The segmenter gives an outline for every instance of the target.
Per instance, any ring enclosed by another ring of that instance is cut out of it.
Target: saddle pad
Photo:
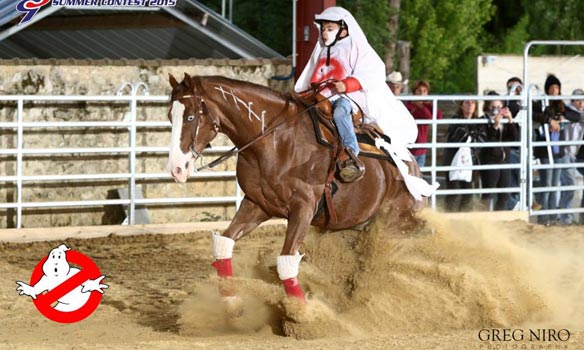
[[[360,156],[381,159],[386,160],[390,160],[390,157],[383,151],[377,148],[373,139],[366,133],[356,130],[356,135],[360,150]],[[334,140],[333,132],[325,125],[313,119],[316,125],[315,126],[316,137],[319,143],[331,148],[333,144]]]

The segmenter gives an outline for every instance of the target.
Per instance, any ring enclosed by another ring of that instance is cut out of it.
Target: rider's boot
[[[346,152],[349,154],[349,158],[340,165],[340,170],[339,174],[342,180],[347,183],[354,182],[360,180],[364,176],[365,172],[365,166],[361,161],[354,153],[350,148],[346,148]]]

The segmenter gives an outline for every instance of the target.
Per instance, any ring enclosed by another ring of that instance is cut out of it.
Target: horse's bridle
[[[198,120],[193,144],[190,146],[190,150],[195,160],[196,159],[203,155],[196,151],[194,146],[196,143],[198,132],[204,117],[206,117],[213,127],[215,132],[215,136],[219,133],[220,129],[220,125],[209,113],[205,100],[202,96],[197,96],[190,94],[192,95],[185,95],[178,98],[179,99],[195,98],[196,100],[195,105],[196,103],[195,113]]]
[[[298,112],[289,118],[286,118],[256,137],[250,142],[238,149],[234,147],[226,153],[208,164],[204,164],[200,167],[196,169],[197,172],[206,168],[211,168],[223,162],[232,156],[236,155],[267,136],[273,132],[282,125],[289,122],[289,120],[297,120],[297,118],[291,118],[297,116],[298,116],[308,111],[323,102],[330,99],[333,95],[313,104]],[[215,121],[210,115],[206,106],[205,99],[201,96],[196,96],[193,94],[180,96],[178,99],[189,98],[197,98],[196,111],[199,121],[195,135],[194,145],[196,142],[196,138],[200,124],[204,115],[211,122],[215,130],[215,133],[218,134],[220,130],[220,124]],[[310,91],[314,91],[318,92],[329,83],[334,80],[330,79],[311,87],[311,88],[301,92],[301,94]],[[196,151],[192,144],[190,149],[195,160],[203,155]],[[195,81],[201,94],[203,89],[200,82],[197,78]],[[284,115],[278,115],[275,119],[279,119]]]

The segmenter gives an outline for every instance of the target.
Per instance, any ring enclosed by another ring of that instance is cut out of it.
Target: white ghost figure
[[[71,249],[64,244],[61,245],[51,250],[42,268],[44,274],[36,284],[32,286],[20,281],[15,282],[19,285],[16,290],[20,292],[19,295],[26,295],[36,299],[38,295],[46,291],[50,291],[80,271],[80,269],[74,267],[70,267],[66,257],[66,251]],[[89,279],[79,286],[60,298],[54,308],[59,311],[69,312],[77,310],[83,306],[88,300],[92,291],[96,291],[103,294],[105,289],[109,287],[108,285],[99,283],[107,276],[103,275],[94,280]]]

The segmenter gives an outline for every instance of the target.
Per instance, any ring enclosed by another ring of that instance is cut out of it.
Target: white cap
[[[386,81],[395,84],[407,84],[408,82],[408,80],[403,81],[403,78],[401,73],[397,71],[393,71],[386,77]]]

